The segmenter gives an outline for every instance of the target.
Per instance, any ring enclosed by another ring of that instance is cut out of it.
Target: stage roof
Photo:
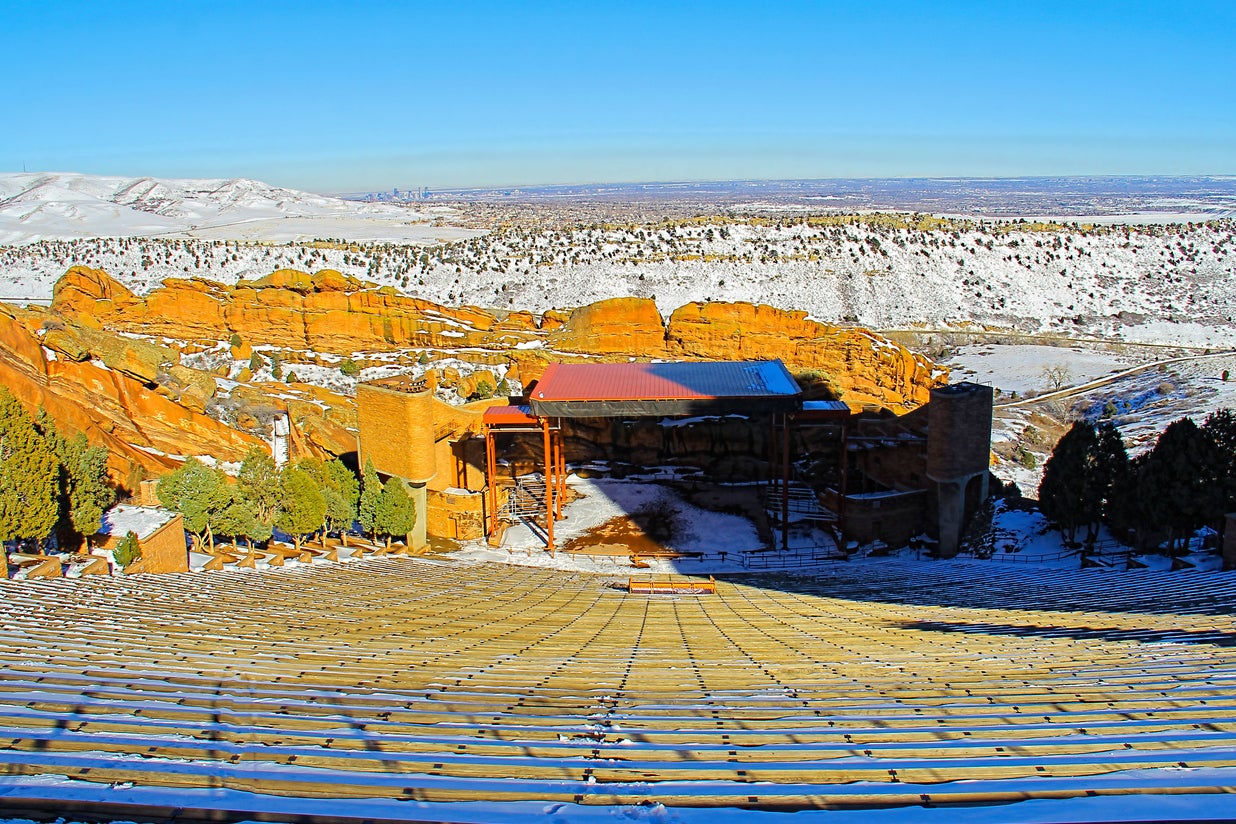
[[[550,364],[529,399],[532,413],[544,417],[690,416],[712,414],[760,414],[797,412],[802,406],[801,390],[780,360],[769,361],[578,364]]]

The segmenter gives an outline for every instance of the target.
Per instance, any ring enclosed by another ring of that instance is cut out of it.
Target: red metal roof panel
[[[531,415],[528,406],[494,406],[486,409],[483,414],[483,423],[490,426],[497,425],[538,425],[538,419]]]
[[[539,401],[658,401],[665,400],[790,398],[802,392],[780,360],[768,361],[629,363],[605,364],[551,364],[539,382],[533,397]]]

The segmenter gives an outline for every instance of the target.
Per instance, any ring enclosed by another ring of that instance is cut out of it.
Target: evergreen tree
[[[115,502],[115,492],[107,483],[108,450],[101,446],[91,446],[81,432],[72,438],[65,438],[59,432],[53,419],[41,408],[35,418],[35,427],[55,455],[59,464],[57,474],[57,489],[59,524],[63,545],[68,545],[74,538],[79,546],[88,547],[89,539],[101,529],[103,513]]]
[[[121,569],[125,569],[142,556],[138,536],[132,531],[128,531],[126,535],[112,551],[113,557]]]
[[[280,499],[280,489],[279,476],[273,457],[262,447],[252,446],[243,458],[236,482],[236,493],[252,510],[258,522],[268,527],[273,524],[278,510]],[[255,540],[266,540],[253,536]]]
[[[223,471],[209,467],[192,457],[186,460],[182,467],[160,479],[157,488],[158,496],[163,505],[181,514],[187,529],[192,533],[195,546],[198,550],[214,551],[214,528],[220,514],[233,502],[233,492]]]
[[[1110,422],[1097,427],[1085,421],[1077,421],[1060,440],[1044,468],[1044,474],[1039,490],[1040,508],[1047,517],[1056,522],[1071,544],[1075,542],[1077,529],[1084,526],[1086,530],[1085,543],[1093,546],[1101,519],[1110,515],[1114,490],[1128,472],[1128,456],[1119,432]]]
[[[1209,463],[1215,491],[1213,509],[1208,520],[1220,527],[1225,523],[1225,514],[1236,510],[1236,415],[1229,409],[1220,409],[1210,415],[1203,424],[1202,429],[1213,447]]]
[[[390,547],[392,535],[409,535],[416,524],[415,503],[403,479],[392,477],[384,485],[377,503],[376,514],[376,531],[386,536],[386,546]]]
[[[254,541],[264,541],[271,536],[271,526],[259,521],[251,504],[234,491],[228,504],[222,508],[214,520],[214,530],[217,535],[231,537],[234,544],[241,538],[245,539],[247,545],[251,548]]]
[[[62,475],[68,488],[63,492],[62,517],[87,547],[90,538],[101,529],[103,513],[115,502],[115,491],[107,483],[108,450],[101,446],[90,446],[82,433],[78,433],[73,439],[59,439],[59,455],[64,471]]]
[[[1143,515],[1141,508],[1141,480],[1144,466],[1148,453],[1144,453],[1128,460],[1126,468],[1116,476],[1105,511],[1106,522],[1115,530],[1126,533],[1138,548],[1144,549],[1145,531],[1141,530]]]
[[[325,467],[328,477],[328,489],[326,518],[330,528],[339,532],[342,545],[347,547],[347,535],[357,518],[360,493],[360,485],[355,473],[339,460],[335,459],[326,463]]]
[[[301,550],[304,536],[315,532],[323,526],[326,508],[325,498],[310,474],[295,466],[286,466],[280,474],[280,508],[275,520],[275,527],[292,536],[297,550]]]
[[[1171,423],[1159,437],[1154,448],[1140,465],[1138,481],[1138,500],[1145,524],[1153,529],[1166,530],[1169,550],[1175,554],[1178,540],[1186,540],[1198,528],[1206,523],[1207,515],[1211,513],[1214,493],[1209,475],[1211,456],[1209,439],[1191,419],[1186,417]]]
[[[1114,424],[1106,421],[1097,427],[1096,438],[1088,465],[1087,496],[1098,503],[1101,519],[1109,518],[1115,495],[1119,486],[1130,471],[1129,458],[1122,437]],[[1097,537],[1098,520],[1090,524],[1086,542],[1092,544]]]
[[[58,498],[59,462],[51,446],[38,430],[30,416],[21,404],[6,388],[0,387],[0,541],[19,539],[43,540],[50,534],[59,516]]]
[[[359,503],[358,519],[365,534],[371,538],[375,535],[377,524],[377,506],[382,494],[383,487],[379,477],[371,461],[366,459],[362,477],[362,490],[360,494]]]
[[[1075,542],[1078,527],[1097,521],[1100,513],[1100,502],[1094,500],[1087,481],[1089,460],[1098,440],[1093,425],[1078,420],[1059,441],[1045,466],[1039,489],[1039,505],[1044,515],[1057,524],[1070,543]]]
[[[357,516],[357,506],[359,494],[359,483],[354,473],[337,459],[326,462],[316,458],[304,458],[297,462],[297,467],[308,473],[314,479],[326,502],[326,531],[340,531],[342,540],[346,547],[346,530],[350,529]],[[325,546],[326,535],[324,531],[322,544]]]

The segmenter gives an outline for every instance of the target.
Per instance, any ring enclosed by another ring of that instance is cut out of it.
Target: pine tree
[[[234,545],[242,537],[251,548],[253,540],[264,540],[270,536],[270,527],[259,522],[251,504],[237,494],[233,494],[228,504],[218,513],[213,522],[213,528],[217,536],[226,536],[231,538]]]
[[[402,479],[392,477],[384,484],[376,509],[376,531],[386,536],[386,545],[390,547],[392,535],[409,535],[416,524],[416,511],[415,504],[405,483]]]
[[[301,550],[304,536],[323,527],[326,508],[325,498],[310,474],[294,466],[286,466],[280,474],[280,508],[275,520],[275,527],[292,536],[297,550]]]
[[[362,489],[359,500],[358,519],[365,534],[371,538],[375,535],[375,531],[377,527],[377,508],[383,489],[380,479],[371,461],[366,459],[362,479]]]
[[[326,511],[325,516],[327,531],[340,531],[342,540],[346,547],[346,531],[351,528],[357,516],[357,506],[359,494],[359,483],[354,473],[336,458],[326,463],[316,458],[304,458],[297,462],[297,467],[310,475],[322,493],[326,503]],[[327,536],[323,533],[323,546]]]
[[[1039,506],[1044,515],[1057,524],[1070,543],[1075,543],[1077,527],[1099,520],[1100,504],[1093,499],[1087,483],[1087,465],[1097,440],[1096,432],[1092,425],[1083,421],[1077,421],[1057,444],[1046,464],[1039,490]]]
[[[157,488],[158,496],[163,505],[181,514],[186,527],[192,534],[196,548],[214,552],[214,528],[219,515],[232,503],[233,491],[221,470],[211,468],[191,456],[182,467],[160,479]]]
[[[1140,465],[1138,481],[1138,501],[1145,524],[1153,529],[1166,530],[1169,552],[1176,553],[1178,540],[1186,540],[1197,528],[1204,525],[1213,505],[1214,490],[1210,478],[1211,449],[1208,436],[1187,416],[1170,424],[1159,437],[1155,446]]]
[[[103,513],[116,501],[116,493],[107,483],[108,450],[101,446],[90,446],[82,432],[70,439],[60,437],[49,418],[42,426],[61,464],[60,516],[62,524],[78,538],[82,544],[88,547],[90,538],[101,529]]]
[[[331,494],[327,500],[326,519],[333,530],[338,530],[343,546],[347,547],[347,535],[357,518],[360,492],[359,482],[354,472],[336,458],[325,465],[329,480],[328,484]]]
[[[1229,409],[1220,409],[1208,416],[1202,427],[1202,431],[1208,438],[1212,446],[1212,452],[1209,464],[1216,493],[1213,503],[1213,510],[1207,520],[1213,522],[1221,528],[1225,521],[1225,514],[1236,510],[1236,415]]]
[[[30,416],[18,400],[6,388],[0,387],[0,541],[19,539],[43,540],[50,534],[59,516],[58,498],[59,462],[51,446],[38,430]]]
[[[258,522],[268,527],[273,524],[279,506],[280,496],[279,474],[272,456],[262,447],[252,446],[242,460],[236,483],[236,493],[252,510]]]
[[[1099,425],[1088,465],[1086,484],[1088,498],[1097,503],[1100,518],[1089,524],[1086,542],[1092,545],[1097,537],[1098,520],[1109,518],[1118,487],[1130,470],[1129,459],[1122,437],[1113,423],[1106,422]]]

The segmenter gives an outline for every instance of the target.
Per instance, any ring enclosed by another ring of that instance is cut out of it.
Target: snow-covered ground
[[[500,548],[489,547],[484,541],[471,541],[441,559],[452,564],[497,563],[606,575],[653,574],[701,575],[761,571],[751,569],[751,559],[769,551],[761,542],[753,523],[743,516],[706,510],[688,503],[673,488],[642,480],[584,479],[572,475],[567,483],[575,494],[555,527],[556,553],[548,552],[543,534],[519,523],[506,531]],[[993,562],[1031,564],[1045,568],[1076,569],[1081,561],[1075,549],[1068,546],[1062,534],[1038,511],[1013,508],[998,500],[989,527],[975,547]],[[613,519],[639,521],[631,515],[649,507],[678,511],[683,530],[663,546],[683,555],[675,558],[640,557],[641,567],[633,567],[631,554],[615,550],[592,532]],[[789,555],[803,560],[781,568],[805,571],[834,565],[840,557],[830,552],[804,556],[807,532],[792,533]],[[1203,550],[1200,536],[1192,552],[1183,559],[1197,570],[1216,571],[1222,560],[1212,552]],[[911,547],[889,551],[882,547],[868,562],[878,565],[891,554],[904,563],[936,564]],[[1144,567],[1155,570],[1170,569],[1171,558],[1145,554],[1138,559]],[[1102,527],[1097,542],[1109,552],[1126,550]],[[863,564],[870,546],[851,553],[845,565]],[[832,539],[818,533],[811,549],[826,543],[832,548]],[[562,550],[574,541],[575,551]],[[590,553],[588,544],[600,545]]]
[[[969,381],[994,386],[998,395],[1040,393],[1093,380],[1144,362],[1144,356],[1082,346],[1052,346],[1029,344],[973,344],[959,348],[941,362],[951,368],[950,382]]]
[[[687,502],[672,488],[640,480],[586,479],[573,475],[567,479],[575,497],[564,508],[564,519],[555,523],[555,544],[561,547],[616,518],[628,518],[633,514],[650,507],[662,511],[677,511],[680,528],[663,546],[686,556],[672,560],[645,558],[648,568],[637,571],[660,573],[705,573],[745,570],[744,556],[763,547],[752,521],[742,516],[706,510]],[[490,548],[482,541],[470,542],[450,557],[460,560],[505,562],[528,566],[601,573],[632,572],[629,553],[616,555],[560,552],[551,555],[546,549],[544,538],[524,524],[516,524],[506,531],[501,548]]]
[[[251,180],[120,178],[67,173],[0,174],[0,244],[22,245],[42,240],[94,237],[144,237],[222,239],[273,242],[300,242],[321,238],[390,243],[430,243],[469,237],[478,233],[469,230],[432,225],[433,218],[445,216],[442,210],[418,211],[393,205],[359,203],[274,186]]]
[[[1002,480],[1015,482],[1025,495],[1036,496],[1044,464],[1055,442],[1049,430],[1061,435],[1073,418],[1112,422],[1120,431],[1131,455],[1151,449],[1160,433],[1173,421],[1188,416],[1199,424],[1218,409],[1236,409],[1236,354],[1215,354],[1150,367],[1064,398],[996,409],[993,424],[993,446],[1017,444],[1034,455],[1034,460],[1001,460],[992,468]],[[986,381],[1002,388],[1014,386],[1020,376],[1033,381],[1036,366],[1035,347],[968,347],[994,351],[994,355],[966,354],[958,361],[974,371],[987,368]],[[1114,369],[1127,368],[1126,354],[1051,347],[1042,357],[1041,365],[1066,365],[1072,372],[1071,386],[1081,385],[1097,374],[1110,359]],[[997,399],[1008,403],[1008,395]]]
[[[169,219],[161,211],[187,212],[189,207],[155,198],[133,211],[120,194],[94,196],[89,210],[60,189],[35,210],[17,196],[8,207],[29,226],[42,211],[68,211],[84,222],[91,210],[134,212],[106,232],[130,237],[33,242],[0,249],[0,299],[48,300],[55,280],[73,263],[103,268],[140,293],[171,277],[201,277],[224,283],[260,277],[282,266],[310,270],[329,268],[440,303],[535,311],[578,306],[614,296],[652,297],[664,314],[690,301],[746,301],[805,311],[820,321],[855,323],[877,329],[986,328],[1210,347],[1236,343],[1236,245],[1232,220],[1202,225],[1080,227],[917,220],[893,215],[823,216],[784,219],[716,217],[675,223],[534,230],[506,227],[427,248],[422,237],[394,243],[291,245],[252,243],[259,226],[295,226],[291,206],[271,195],[281,212],[276,220],[248,205],[224,222],[194,213],[174,220],[200,221],[194,235],[224,240],[168,240],[155,236]],[[394,215],[360,215],[365,220],[416,220],[415,231],[455,232],[426,225],[427,215],[395,206],[333,202],[345,208],[394,210]],[[358,237],[354,232],[295,230],[297,237]],[[304,208],[314,214],[328,208],[314,201]],[[74,237],[71,227],[47,237]],[[217,214],[223,208],[202,194]]]

